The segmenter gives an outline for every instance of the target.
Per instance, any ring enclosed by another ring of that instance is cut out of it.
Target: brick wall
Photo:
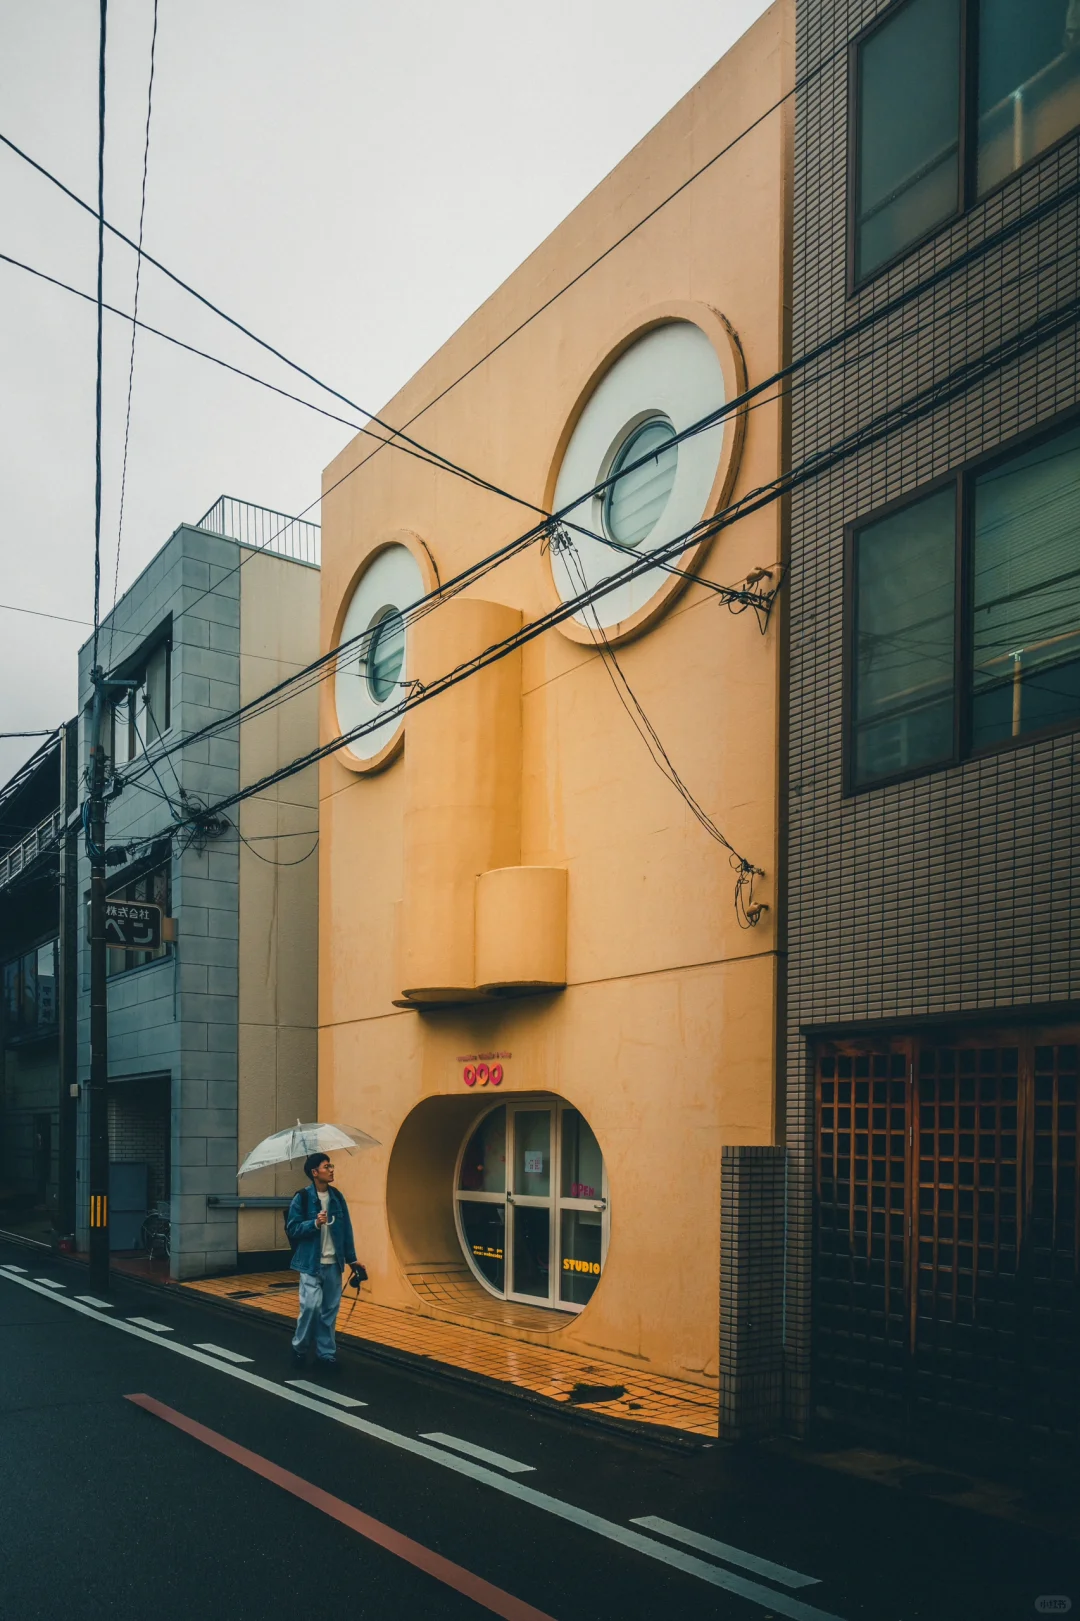
[[[167,1198],[169,1193],[169,1153],[170,1103],[169,1080],[132,1083],[111,1087],[108,1098],[110,1161],[126,1163],[148,1163],[151,1169],[149,1197],[151,1204]]]
[[[729,1440],[745,1439],[774,1430],[781,1413],[783,1392],[783,1306],[786,1157],[783,1147],[757,1146],[723,1146],[721,1170],[720,1437]]]
[[[989,375],[940,409],[796,489],[790,506],[788,780],[787,1140],[790,1158],[786,1327],[788,1420],[803,1429],[810,1411],[812,1132],[807,1030],[819,1026],[855,1029],[875,1020],[915,1021],[954,1013],[996,1015],[1041,1004],[1074,1013],[1080,996],[1080,932],[1072,923],[1080,893],[1075,827],[1080,739],[1060,735],[845,799],[842,782],[843,526],[1073,406],[1078,399],[1076,325]],[[850,298],[846,283],[847,41],[884,8],[884,0],[816,0],[798,7],[798,78],[824,64],[798,95],[794,181],[793,354],[798,357],[1054,199],[1080,179],[1080,141],[1073,135]],[[795,379],[791,399],[792,458],[795,465],[972,359],[985,354],[1076,293],[1078,206],[1074,196],[983,254]]]

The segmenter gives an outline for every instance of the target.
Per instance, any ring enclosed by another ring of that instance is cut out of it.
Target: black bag
[[[290,1207],[286,1208],[282,1213],[282,1219],[290,1249],[290,1253],[295,1253],[296,1243],[289,1233],[287,1225],[289,1212],[291,1205],[290,1200]],[[304,1193],[308,1193],[308,1188],[297,1190],[297,1194]]]

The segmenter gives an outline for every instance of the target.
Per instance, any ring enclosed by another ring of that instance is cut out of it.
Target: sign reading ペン
[[[162,940],[162,907],[153,904],[105,899],[105,933],[107,946],[117,949],[153,950],[160,947]]]

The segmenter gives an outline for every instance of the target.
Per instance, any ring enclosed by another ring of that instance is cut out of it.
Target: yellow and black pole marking
[[[90,1217],[89,1224],[92,1229],[108,1228],[108,1200],[106,1195],[90,1195]]]

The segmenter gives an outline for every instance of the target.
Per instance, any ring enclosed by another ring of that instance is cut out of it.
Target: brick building
[[[1064,0],[1029,8],[982,0],[816,0],[799,8],[793,238],[792,470],[830,454],[791,494],[787,764],[787,1118],[789,1226],[785,1329],[788,1422],[835,1419],[869,1432],[1075,1438],[1080,1428],[1076,1086],[1080,1031],[1077,831],[1080,704],[1080,417],[1077,413],[1077,229],[1080,182],[1080,8]]]

